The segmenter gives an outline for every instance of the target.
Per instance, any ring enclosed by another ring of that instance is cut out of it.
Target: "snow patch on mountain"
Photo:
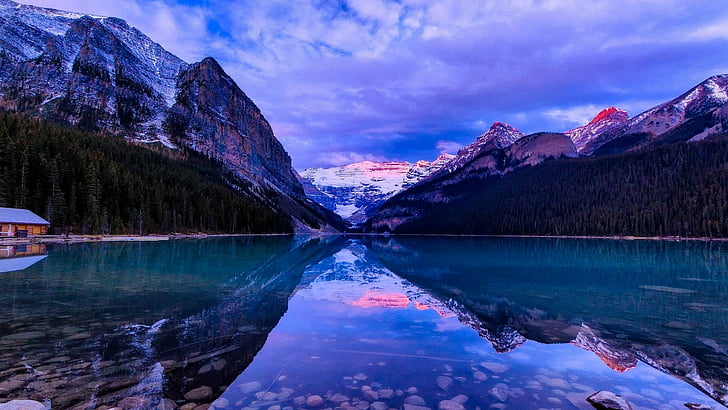
[[[438,170],[454,157],[449,154],[441,154],[434,162],[418,161],[413,164],[406,162],[380,162],[366,161],[330,168],[309,168],[300,173],[301,178],[307,181],[319,191],[315,195],[310,197],[349,221],[355,223],[363,222],[368,217],[368,212],[397,193],[415,184]],[[321,198],[322,193],[325,197]]]
[[[728,103],[728,75],[724,74],[711,77],[677,98],[646,111],[630,120],[627,125],[624,134],[644,132],[656,136],[666,132],[680,125],[688,118],[697,113],[703,113]]]

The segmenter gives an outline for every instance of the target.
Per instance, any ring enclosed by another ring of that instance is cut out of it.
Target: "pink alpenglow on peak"
[[[630,119],[626,111],[614,107],[610,107],[598,113],[588,124],[575,128],[564,133],[571,139],[576,147],[578,153],[584,155],[590,155],[597,147],[601,145],[600,136],[605,135],[606,132],[616,128],[625,126]]]

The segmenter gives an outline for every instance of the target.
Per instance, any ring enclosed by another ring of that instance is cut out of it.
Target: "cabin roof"
[[[32,212],[26,209],[10,208],[6,208],[0,207],[0,223],[26,224],[43,225],[50,225],[50,222],[49,222]]]

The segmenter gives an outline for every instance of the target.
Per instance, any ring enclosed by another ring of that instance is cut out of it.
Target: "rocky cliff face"
[[[220,162],[248,184],[240,189],[291,215],[301,230],[331,229],[330,223],[342,227],[333,215],[307,198],[291,166],[291,160],[258,108],[211,57],[190,65],[165,50],[139,31],[117,18],[90,16],[18,4],[7,0],[0,0],[0,108],[10,111],[57,121],[126,138],[136,143],[161,144],[173,150],[192,149]]]
[[[212,58],[208,58],[189,66],[178,76],[175,104],[171,108],[166,124],[173,141],[220,160],[239,173],[246,175],[260,184],[275,187],[286,193],[303,196],[303,188],[297,180],[292,167],[290,157],[275,137],[271,127],[258,108],[223,70],[221,66]]]

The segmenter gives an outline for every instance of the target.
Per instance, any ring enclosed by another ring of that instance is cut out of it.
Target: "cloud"
[[[329,153],[322,153],[318,158],[321,164],[331,166],[337,166],[344,165],[356,162],[369,161],[378,162],[389,161],[387,157],[370,154],[362,154],[355,152],[331,152]]]
[[[549,118],[557,122],[563,123],[572,128],[588,123],[592,118],[604,108],[591,104],[565,108],[556,108],[544,111],[544,115]]]
[[[463,145],[457,142],[453,141],[439,140],[436,145],[437,150],[441,153],[455,154]]]
[[[475,126],[504,120],[524,132],[563,131],[582,124],[603,108],[614,105],[634,113],[647,109],[646,102],[661,102],[675,97],[709,76],[726,70],[728,9],[721,2],[669,0],[583,2],[574,0],[522,0],[504,1],[422,0],[253,1],[211,0],[130,0],[121,8],[116,0],[27,0],[31,3],[123,18],[190,63],[211,54],[261,108],[299,168],[358,158],[402,158],[410,161],[437,156],[439,140],[466,145],[488,128]],[[336,152],[335,157],[320,152]]]

